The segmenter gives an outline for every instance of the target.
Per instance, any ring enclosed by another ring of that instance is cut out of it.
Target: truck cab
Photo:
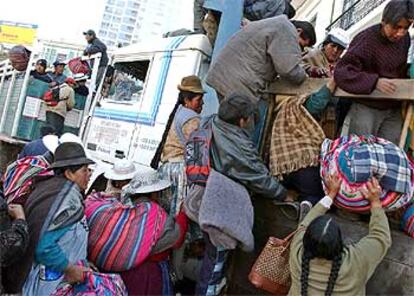
[[[113,55],[112,60],[92,105],[89,115],[83,127],[82,138],[88,153],[97,163],[94,174],[100,174],[110,164],[121,158],[126,158],[142,165],[149,165],[161,138],[170,114],[176,104],[179,92],[177,86],[183,77],[191,75],[196,75],[203,79],[207,72],[210,61],[212,50],[209,40],[205,35],[196,34],[191,35],[154,39],[150,42],[128,46],[117,50]],[[217,102],[211,89],[205,96],[203,115],[212,114],[217,108]]]

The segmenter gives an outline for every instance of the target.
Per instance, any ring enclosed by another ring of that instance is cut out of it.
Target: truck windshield
[[[131,103],[139,102],[142,97],[146,78],[150,62],[148,59],[143,61],[116,63],[112,68],[108,68],[104,83],[102,90],[102,94],[103,98],[109,101],[114,101],[118,102]]]

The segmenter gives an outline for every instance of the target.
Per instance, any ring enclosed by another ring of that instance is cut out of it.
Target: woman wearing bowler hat
[[[54,176],[35,185],[35,189],[28,198],[25,207],[30,236],[29,246],[26,252],[22,257],[7,273],[8,277],[7,282],[18,291],[23,287],[23,295],[50,295],[63,280],[73,284],[83,282],[87,268],[76,266],[76,262],[87,259],[87,250],[88,230],[83,203],[83,193],[86,189],[91,175],[88,165],[93,164],[92,160],[88,159],[81,144],[72,142],[68,142],[59,145],[55,152],[55,159],[50,168],[54,170]]]
[[[200,115],[203,105],[203,97],[205,92],[202,86],[201,80],[197,76],[193,75],[182,78],[181,83],[177,86],[179,91],[178,99],[174,108],[169,118],[161,141],[154,157],[150,165],[156,170],[160,164],[159,172],[161,176],[171,182],[171,196],[163,196],[162,200],[169,204],[169,214],[173,215],[178,213],[187,193],[187,186],[184,159],[185,145],[191,133],[199,127],[200,123]],[[183,249],[174,252],[174,265],[177,278],[181,281],[184,276],[182,271],[182,267],[184,250]],[[196,229],[192,226],[193,231],[190,240],[194,240],[201,237],[201,231],[198,235]]]

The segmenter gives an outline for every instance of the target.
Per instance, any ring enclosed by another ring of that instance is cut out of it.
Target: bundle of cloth
[[[115,198],[101,193],[92,193],[85,201],[85,211],[88,223],[90,229],[88,241],[88,252],[89,258],[97,267],[107,271],[115,271],[119,272],[129,270],[142,264],[149,256],[154,246],[161,236],[167,219],[167,214],[163,211],[161,207],[156,207],[149,202],[143,202],[133,206],[128,206],[123,204]]]
[[[116,274],[112,274],[102,273],[90,271],[86,273],[84,282],[78,284],[72,285],[66,282],[62,282],[59,286],[50,296],[78,296],[85,295],[83,296],[92,295],[128,295],[125,285],[120,275]],[[76,264],[80,266],[86,267],[88,266],[87,262],[80,261]]]
[[[414,204],[411,204],[405,211],[401,221],[401,227],[403,231],[411,237],[414,238]]]
[[[8,203],[16,203],[24,205],[26,199],[33,189],[32,186],[34,181],[34,177],[38,177],[53,176],[53,171],[48,170],[51,162],[52,161],[45,156],[27,156],[14,162],[8,166],[3,177],[3,183],[4,195]]]
[[[331,174],[337,174],[342,181],[340,190],[335,201],[337,206],[355,212],[365,212],[369,210],[370,204],[361,193],[360,189],[374,176],[379,182],[383,191],[381,198],[382,205],[388,211],[396,210],[408,204],[413,200],[414,184],[413,164],[412,164],[404,151],[394,144],[386,140],[371,136],[360,136],[352,135],[339,138],[334,141],[327,139],[323,142],[321,152],[321,175],[325,192],[326,188],[325,186],[327,177]]]
[[[249,252],[254,249],[253,225],[254,221],[254,213],[253,208],[249,194],[244,186],[240,184],[212,169],[209,176],[201,202],[198,218],[201,229],[208,234],[211,241],[214,246],[230,250],[235,249],[238,245],[244,251]]]

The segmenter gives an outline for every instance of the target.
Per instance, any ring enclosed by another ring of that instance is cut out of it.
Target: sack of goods
[[[9,59],[11,63],[13,68],[18,71],[25,71],[27,68],[30,57],[31,52],[23,46],[21,45],[17,45],[12,48],[9,52]]]
[[[411,204],[405,211],[401,221],[401,227],[403,231],[411,237],[414,238],[414,204]]]
[[[85,61],[81,60],[81,58],[79,57],[71,59],[68,63],[68,66],[72,73],[75,74],[80,74],[78,73],[87,74],[85,75],[89,74],[90,70],[89,64]]]
[[[151,254],[152,249],[163,233],[167,218],[167,214],[163,211],[161,207],[157,207],[146,201],[134,206],[128,206],[124,205],[116,199],[101,193],[92,193],[85,201],[85,213],[88,221],[89,229],[88,248],[89,260],[102,270],[119,272],[128,270],[137,267],[145,261]]]
[[[368,137],[351,135],[339,138],[333,141],[328,139],[323,142],[321,153],[321,176],[323,181],[323,185],[326,193],[325,181],[329,175],[337,174],[342,181],[341,187],[335,202],[336,206],[355,212],[367,212],[370,208],[370,204],[361,193],[360,189],[364,187],[368,181],[374,177],[378,180],[383,190],[381,200],[383,207],[388,211],[392,211],[407,205],[413,200],[414,186],[414,182],[413,165],[410,161],[405,152],[397,146],[389,141],[371,136]]]

